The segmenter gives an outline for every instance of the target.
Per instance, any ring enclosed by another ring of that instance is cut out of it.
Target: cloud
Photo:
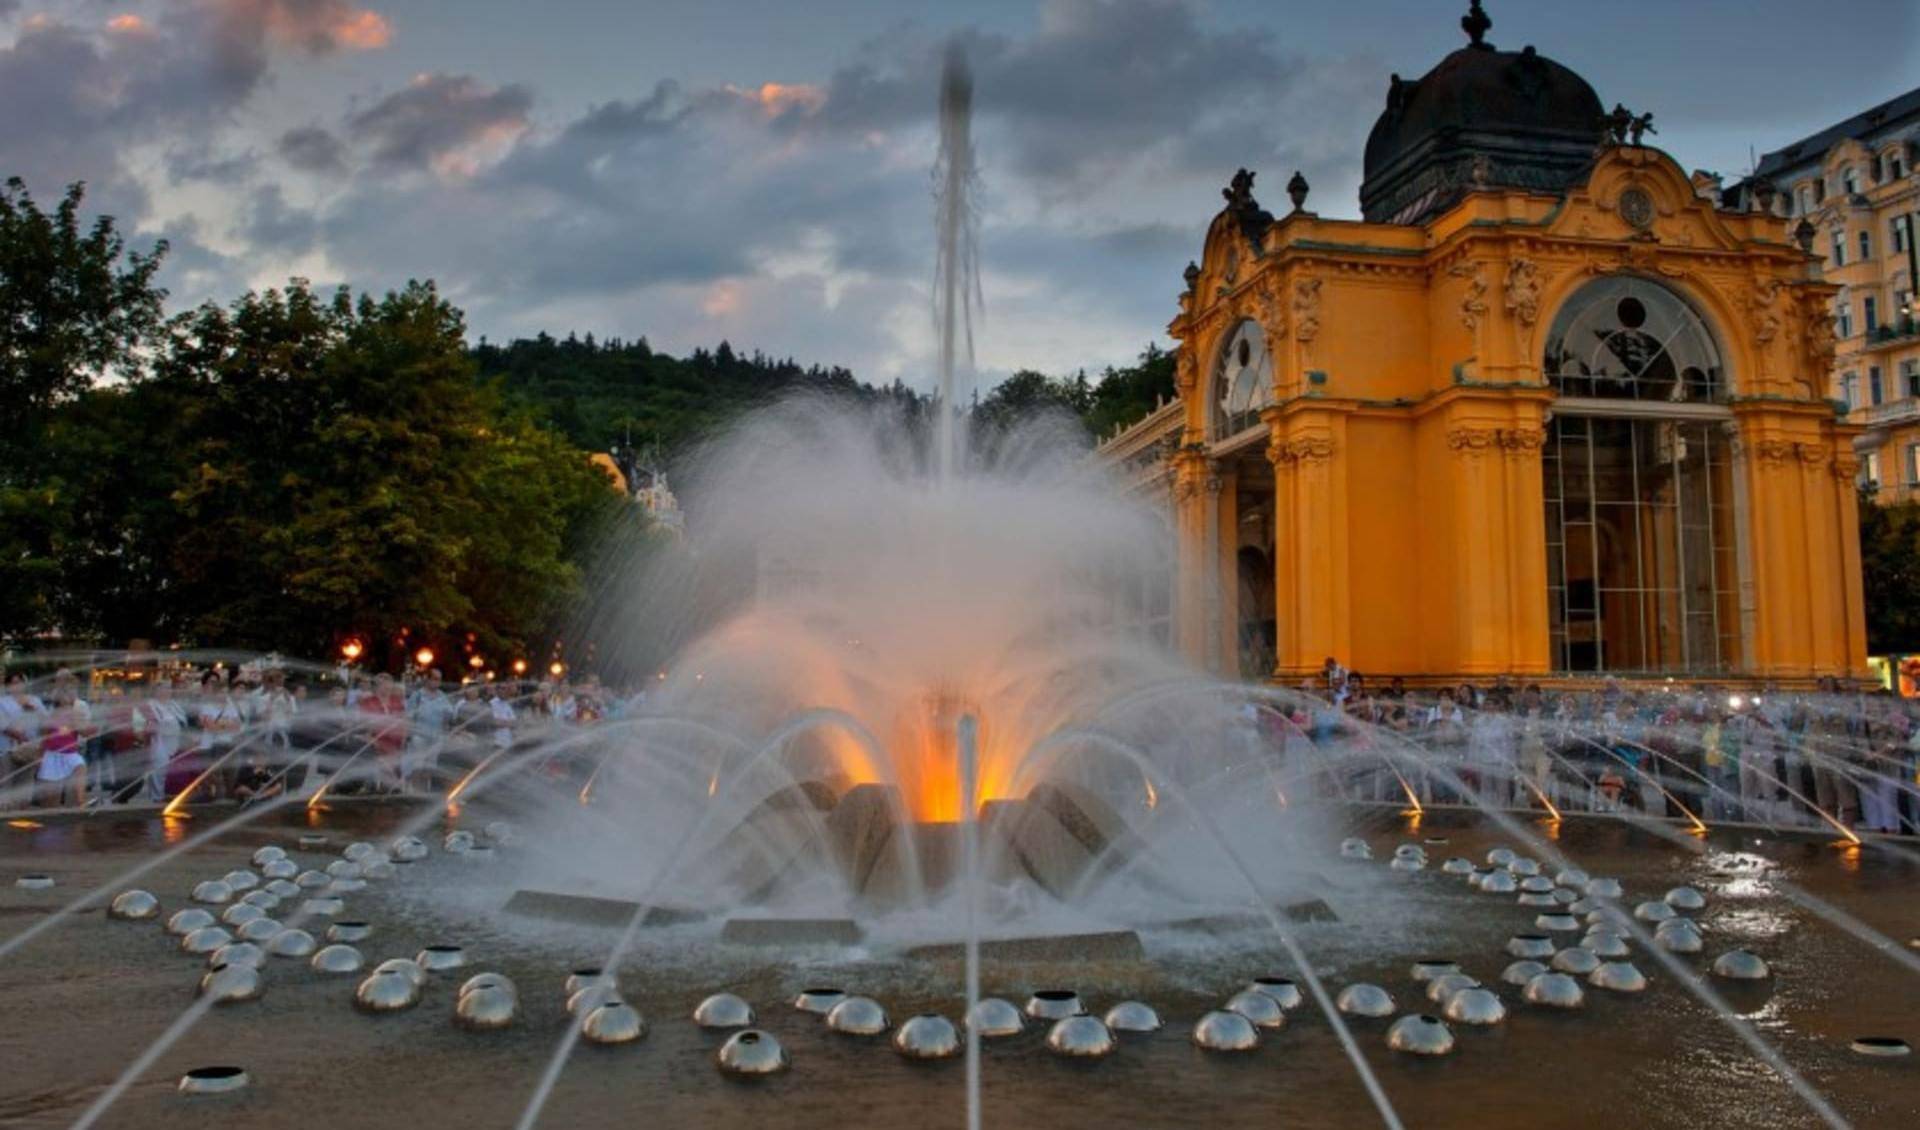
[[[503,148],[527,128],[533,97],[523,86],[488,87],[468,75],[433,73],[418,76],[406,87],[349,118],[348,128],[357,139],[369,145],[376,163],[399,168],[435,168],[443,172],[476,172],[480,152]]]
[[[298,264],[372,290],[430,276],[492,337],[550,329],[650,337],[664,348],[685,349],[729,336],[738,346],[850,365],[871,379],[923,380],[930,367],[931,181],[939,66],[948,37],[908,27],[854,50],[829,70],[707,85],[660,81],[555,120],[535,121],[536,91],[473,74],[433,72],[295,128],[248,136],[249,97],[270,84],[276,56],[327,57],[384,46],[393,30],[381,15],[343,0],[173,0],[120,29],[43,27],[0,49],[0,105],[13,93],[48,103],[27,122],[0,115],[0,162],[22,160],[107,180],[125,189],[123,217],[148,214],[147,191],[166,197],[174,227],[194,239],[183,276],[204,287],[228,278],[276,278]],[[1300,56],[1269,33],[1217,26],[1175,0],[1046,0],[1037,29],[1016,35],[959,32],[976,74],[975,142],[982,161],[982,254],[990,271],[981,369],[1068,368],[1127,359],[1162,325],[1227,176],[1242,163],[1267,171],[1266,184],[1301,166],[1322,190],[1357,180],[1357,144],[1379,103],[1379,67]],[[151,136],[166,138],[164,168],[180,187],[127,174],[127,153]]]
[[[201,0],[219,35],[236,43],[285,47],[320,56],[338,51],[379,49],[390,44],[393,28],[385,17],[371,10],[357,8],[345,0]]]
[[[341,140],[327,129],[317,126],[307,126],[288,130],[278,140],[276,150],[285,161],[294,168],[303,172],[322,174],[342,173],[347,167],[347,148]]]

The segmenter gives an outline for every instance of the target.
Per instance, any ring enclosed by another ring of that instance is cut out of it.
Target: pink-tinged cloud
[[[743,88],[729,84],[723,88],[726,92],[756,105],[771,118],[792,110],[810,114],[818,111],[826,103],[827,93],[822,87],[809,84],[790,84],[768,81],[755,88]]]
[[[107,22],[106,27],[111,32],[122,34],[142,34],[151,30],[147,22],[137,14],[128,13],[115,16]]]
[[[349,0],[202,0],[213,14],[216,24],[228,33],[260,39],[274,45],[321,55],[343,50],[370,50],[388,46],[392,37],[392,26],[384,16],[373,10],[355,7]]]

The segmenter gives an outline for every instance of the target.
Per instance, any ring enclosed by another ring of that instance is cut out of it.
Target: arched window
[[[1563,396],[1705,404],[1726,399],[1726,379],[1720,368],[1720,351],[1706,325],[1680,295],[1644,278],[1606,278],[1579,291],[1553,321],[1546,356],[1546,377]]]
[[[1742,650],[1733,511],[1733,477],[1727,430],[1732,414],[1724,405],[1727,382],[1713,334],[1684,299],[1649,279],[1615,278],[1593,282],[1575,295],[1552,326],[1543,360],[1548,381],[1559,390],[1543,452],[1550,642],[1555,669],[1571,672],[1706,674],[1738,668]]]
[[[1720,352],[1704,322],[1683,299],[1663,286],[1643,278],[1621,277],[1590,283],[1570,300],[1555,320],[1548,336],[1544,364],[1546,378],[1564,396],[1696,403],[1721,401],[1727,396]]]
[[[1217,400],[1219,439],[1232,436],[1259,423],[1259,412],[1272,403],[1272,363],[1263,332],[1257,322],[1246,320],[1237,326],[1218,357],[1214,378]]]

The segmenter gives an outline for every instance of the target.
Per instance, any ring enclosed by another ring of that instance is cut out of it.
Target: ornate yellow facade
[[[1102,448],[1108,458],[1134,466],[1142,489],[1165,489],[1175,547],[1172,635],[1192,660],[1217,671],[1292,681],[1318,672],[1329,656],[1376,679],[1399,674],[1414,682],[1596,676],[1803,680],[1866,673],[1852,427],[1827,398],[1834,290],[1776,215],[1722,210],[1662,151],[1632,143],[1623,119],[1558,190],[1544,191],[1476,155],[1450,191],[1428,192],[1413,223],[1327,219],[1305,209],[1306,185],[1295,176],[1293,211],[1277,218],[1258,210],[1247,174],[1228,190],[1168,331],[1179,343],[1178,402]],[[1475,66],[1540,67],[1528,51],[1467,58]],[[1413,86],[1395,78],[1388,111]]]

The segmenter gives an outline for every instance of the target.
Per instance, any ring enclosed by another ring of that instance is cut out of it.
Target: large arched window
[[[1682,298],[1651,280],[1624,277],[1599,280],[1576,293],[1552,326],[1543,360],[1547,379],[1559,390],[1543,455],[1551,647],[1555,669],[1571,672],[1706,674],[1738,667],[1741,647],[1733,513],[1733,486],[1727,433],[1726,378],[1711,330]]]
[[[1264,334],[1257,322],[1247,320],[1240,323],[1229,338],[1216,363],[1214,378],[1219,438],[1230,437],[1259,423],[1259,412],[1272,403],[1272,364]]]
[[[1642,278],[1620,277],[1595,282],[1582,289],[1557,316],[1548,336],[1544,364],[1546,379],[1564,396],[1684,403],[1716,402],[1725,399],[1725,383],[1719,350],[1705,323],[1682,298],[1657,283]]]

